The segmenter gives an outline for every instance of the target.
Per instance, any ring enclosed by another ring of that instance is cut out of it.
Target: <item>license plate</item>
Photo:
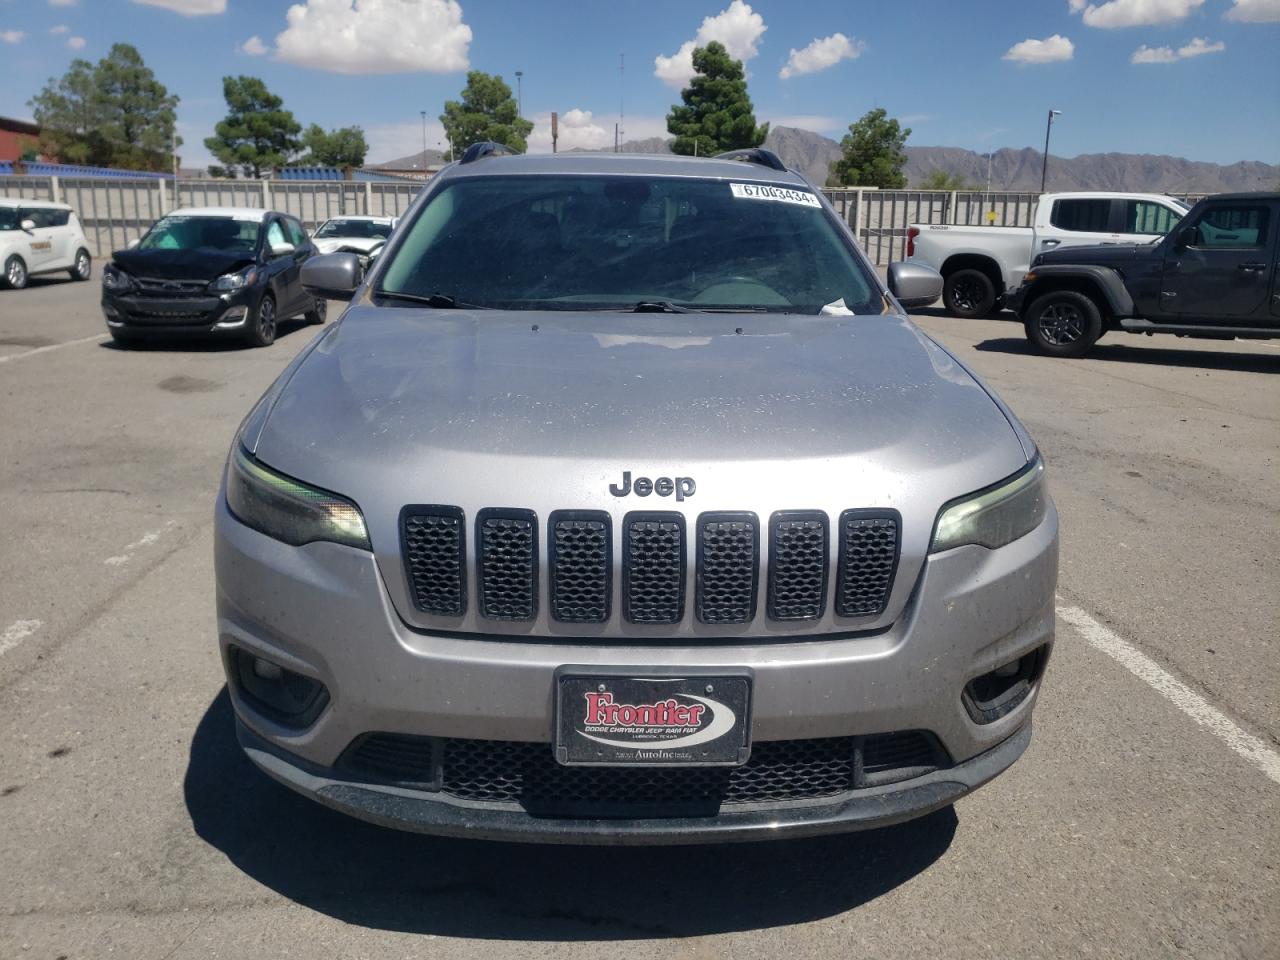
[[[689,766],[735,766],[746,762],[750,753],[750,710],[751,678],[749,674],[652,673],[643,669],[621,673],[586,672],[591,668],[561,670],[556,679],[556,759],[564,765]]]

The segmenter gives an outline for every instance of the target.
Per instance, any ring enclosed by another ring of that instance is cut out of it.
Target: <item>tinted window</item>
[[[10,231],[19,229],[20,221],[19,212],[17,208],[12,207],[0,206],[0,231]]]
[[[48,226],[58,227],[67,225],[70,215],[70,210],[54,209],[46,209],[44,212]]]
[[[882,312],[883,304],[873,279],[863,270],[834,221],[805,188],[764,199],[743,195],[760,189],[721,181],[580,175],[489,177],[459,180],[440,189],[410,223],[399,226],[407,235],[383,276],[381,290],[423,297],[444,293],[461,302],[515,309],[629,309],[641,301],[668,301],[692,308],[756,308],[784,312],[817,313],[823,306],[842,300],[854,313]]]
[[[328,221],[314,234],[318,238],[338,237],[367,239],[376,238],[388,238],[392,229],[390,223],[378,223],[372,221],[336,218]]]
[[[50,211],[42,208],[23,208],[19,210],[19,221],[24,220],[31,220],[37,229],[50,226],[49,215]]]
[[[1137,234],[1166,235],[1181,218],[1180,214],[1161,204],[1147,201],[1128,200],[1124,201],[1125,217],[1123,232]]]
[[[197,217],[180,215],[165,217],[158,221],[139,242],[138,249],[207,249],[252,254],[256,246],[259,232],[259,222],[229,217]]]
[[[1253,248],[1266,246],[1269,215],[1269,208],[1261,205],[1254,206],[1241,205],[1237,206],[1209,207],[1202,213],[1197,226],[1196,246],[1212,248]]]
[[[1059,229],[1081,232],[1109,232],[1111,201],[1107,199],[1094,199],[1066,199],[1056,201],[1051,216],[1051,224]]]

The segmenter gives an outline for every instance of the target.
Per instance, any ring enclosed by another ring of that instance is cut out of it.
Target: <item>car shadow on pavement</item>
[[[257,349],[238,336],[209,334],[205,336],[190,335],[174,337],[150,336],[143,340],[122,345],[111,339],[104,340],[98,346],[103,349],[125,353],[134,352],[170,352],[215,353]],[[318,331],[321,325],[299,320],[280,321],[276,335],[277,343],[298,333],[310,330]]]
[[[351,924],[386,930],[491,940],[581,941],[692,936],[790,925],[836,915],[882,895],[922,872],[947,851],[958,825],[951,806],[908,824],[844,836],[730,845],[643,848],[548,846],[433,838],[379,827],[336,813],[275,783],[246,759],[235,738],[231,705],[225,687],[206,711],[194,735],[184,786],[185,801],[197,834],[257,882],[306,907]]]
[[[1077,363],[1101,360],[1244,372],[1280,373],[1280,354],[1242,353],[1225,353],[1213,351],[1188,349],[1171,349],[1152,346],[1131,346],[1114,343],[1098,342],[1084,358],[1063,361],[1070,363]],[[998,338],[975,343],[974,349],[983,352],[996,352],[1017,355],[1042,356],[1025,338]]]

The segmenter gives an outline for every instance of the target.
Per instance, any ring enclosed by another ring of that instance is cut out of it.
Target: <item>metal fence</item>
[[[153,179],[116,179],[22,176],[0,176],[0,196],[67,202],[77,211],[95,255],[103,256],[137,238],[155,219],[176,208],[198,206],[237,206],[280,210],[298,217],[310,230],[334,215],[401,216],[424,186],[419,182],[300,181],[296,180],[195,180],[171,182]],[[824,191],[874,263],[882,267],[904,257],[908,226],[913,223],[1030,227],[1039,197],[1038,193],[848,189],[829,189]],[[1199,195],[1182,197],[1193,202]]]

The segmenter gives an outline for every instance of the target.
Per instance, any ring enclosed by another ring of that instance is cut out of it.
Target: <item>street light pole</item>
[[[422,134],[423,142],[422,167],[425,174],[427,166],[427,147],[426,110],[420,111],[422,122]]]
[[[518,117],[523,118],[522,105],[522,83],[523,71],[517,70],[515,74],[517,81],[517,107]]]
[[[1049,142],[1052,125],[1055,117],[1061,115],[1062,111],[1051,109],[1048,112],[1044,153],[1042,163],[1042,180],[1040,193],[1044,193],[1046,188],[1047,174],[1047,166],[1049,154]]]

